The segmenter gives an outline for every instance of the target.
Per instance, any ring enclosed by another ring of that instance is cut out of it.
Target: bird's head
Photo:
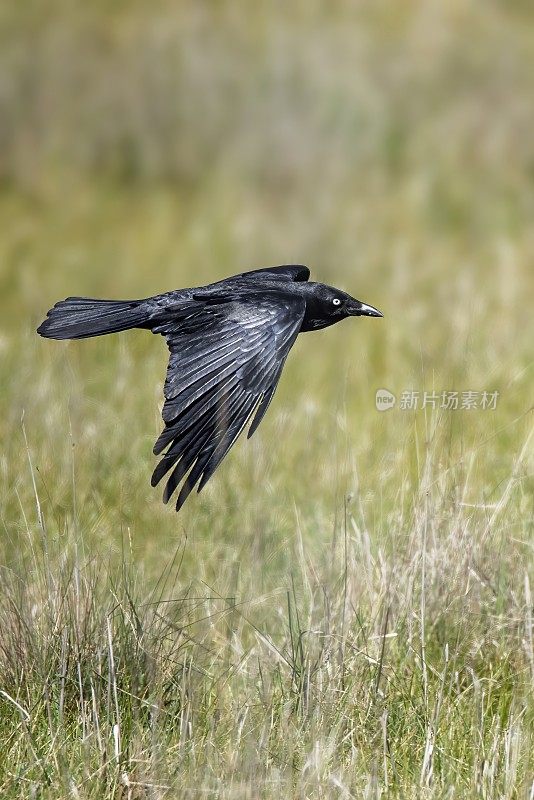
[[[301,331],[309,331],[326,327],[350,316],[359,316],[382,317],[382,313],[376,308],[356,299],[339,289],[323,284],[311,282],[307,284],[309,291],[306,297],[306,310]]]

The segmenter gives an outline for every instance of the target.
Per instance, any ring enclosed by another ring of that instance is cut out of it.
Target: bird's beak
[[[383,317],[383,314],[379,310],[374,307],[354,299],[350,304],[347,309],[350,315],[354,316],[358,316]]]

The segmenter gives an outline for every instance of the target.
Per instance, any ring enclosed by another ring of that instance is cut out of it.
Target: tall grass
[[[262,5],[244,12],[239,4],[96,4],[84,9],[59,2],[0,10],[0,292],[0,512],[0,797],[57,798],[379,798],[533,798],[533,589],[532,308],[534,300],[532,205],[534,44],[531,12],[526,5],[330,4]],[[141,331],[69,345],[39,340],[33,331],[52,302],[69,294],[134,297],[207,281],[249,267],[288,261],[308,262],[317,278],[334,283],[385,311],[385,320],[354,320],[297,341],[268,415],[251,441],[238,444],[208,486],[175,516],[149,484],[166,360],[165,344]],[[496,410],[375,410],[375,391],[499,391]]]
[[[3,796],[167,796],[179,797],[338,796],[448,796],[500,798],[530,795],[532,771],[532,595],[524,559],[532,529],[522,507],[521,481],[524,453],[518,455],[511,478],[491,504],[464,502],[472,482],[455,468],[434,465],[443,456],[441,446],[428,445],[418,484],[405,492],[378,534],[360,501],[346,500],[337,523],[328,531],[302,526],[296,510],[293,536],[285,543],[284,565],[276,565],[276,554],[268,553],[263,563],[225,558],[210,581],[205,578],[206,565],[187,566],[187,536],[150,577],[137,557],[130,531],[112,531],[122,554],[112,564],[83,530],[66,535],[43,519],[39,494],[27,534],[28,546],[2,570],[0,670],[2,675]],[[277,584],[262,588],[268,570],[279,576]],[[326,540],[320,553],[308,542],[319,534]]]

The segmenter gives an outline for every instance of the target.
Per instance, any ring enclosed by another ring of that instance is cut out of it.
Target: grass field
[[[528,3],[330,3],[263,4],[251,10],[238,3],[103,3],[86,8],[68,3],[6,5],[0,13],[0,435],[0,797],[9,798],[222,798],[419,798],[532,800],[534,796],[534,495],[532,434],[534,313],[534,17]],[[34,331],[51,304],[70,294],[135,298],[182,286],[200,284],[247,268],[286,262],[307,262],[318,280],[333,283],[383,310],[384,320],[350,320],[296,342],[269,413],[252,440],[238,443],[208,486],[176,515],[150,486],[166,362],[165,342],[141,331],[69,344],[39,340]],[[400,408],[405,391],[429,392],[499,392],[495,409]],[[375,391],[395,392],[398,405],[384,414],[375,409]]]

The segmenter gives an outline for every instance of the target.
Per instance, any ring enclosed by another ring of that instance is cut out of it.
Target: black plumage
[[[329,326],[349,316],[382,316],[379,311],[330,286],[309,281],[309,269],[301,265],[287,265],[243,273],[204,287],[179,290],[136,301],[97,300],[88,298],[69,298],[56,304],[37,331],[41,336],[54,339],[80,339],[136,328],[145,328],[166,337],[170,355],[164,390],[165,400],[162,413],[165,426],[154,447],[154,455],[164,454],[151,477],[153,487],[168,475],[163,497],[165,503],[179,489],[176,508],[180,508],[194,487],[203,488],[246,425],[252,420],[247,436],[254,434],[269,405],[289,351],[299,333]]]

